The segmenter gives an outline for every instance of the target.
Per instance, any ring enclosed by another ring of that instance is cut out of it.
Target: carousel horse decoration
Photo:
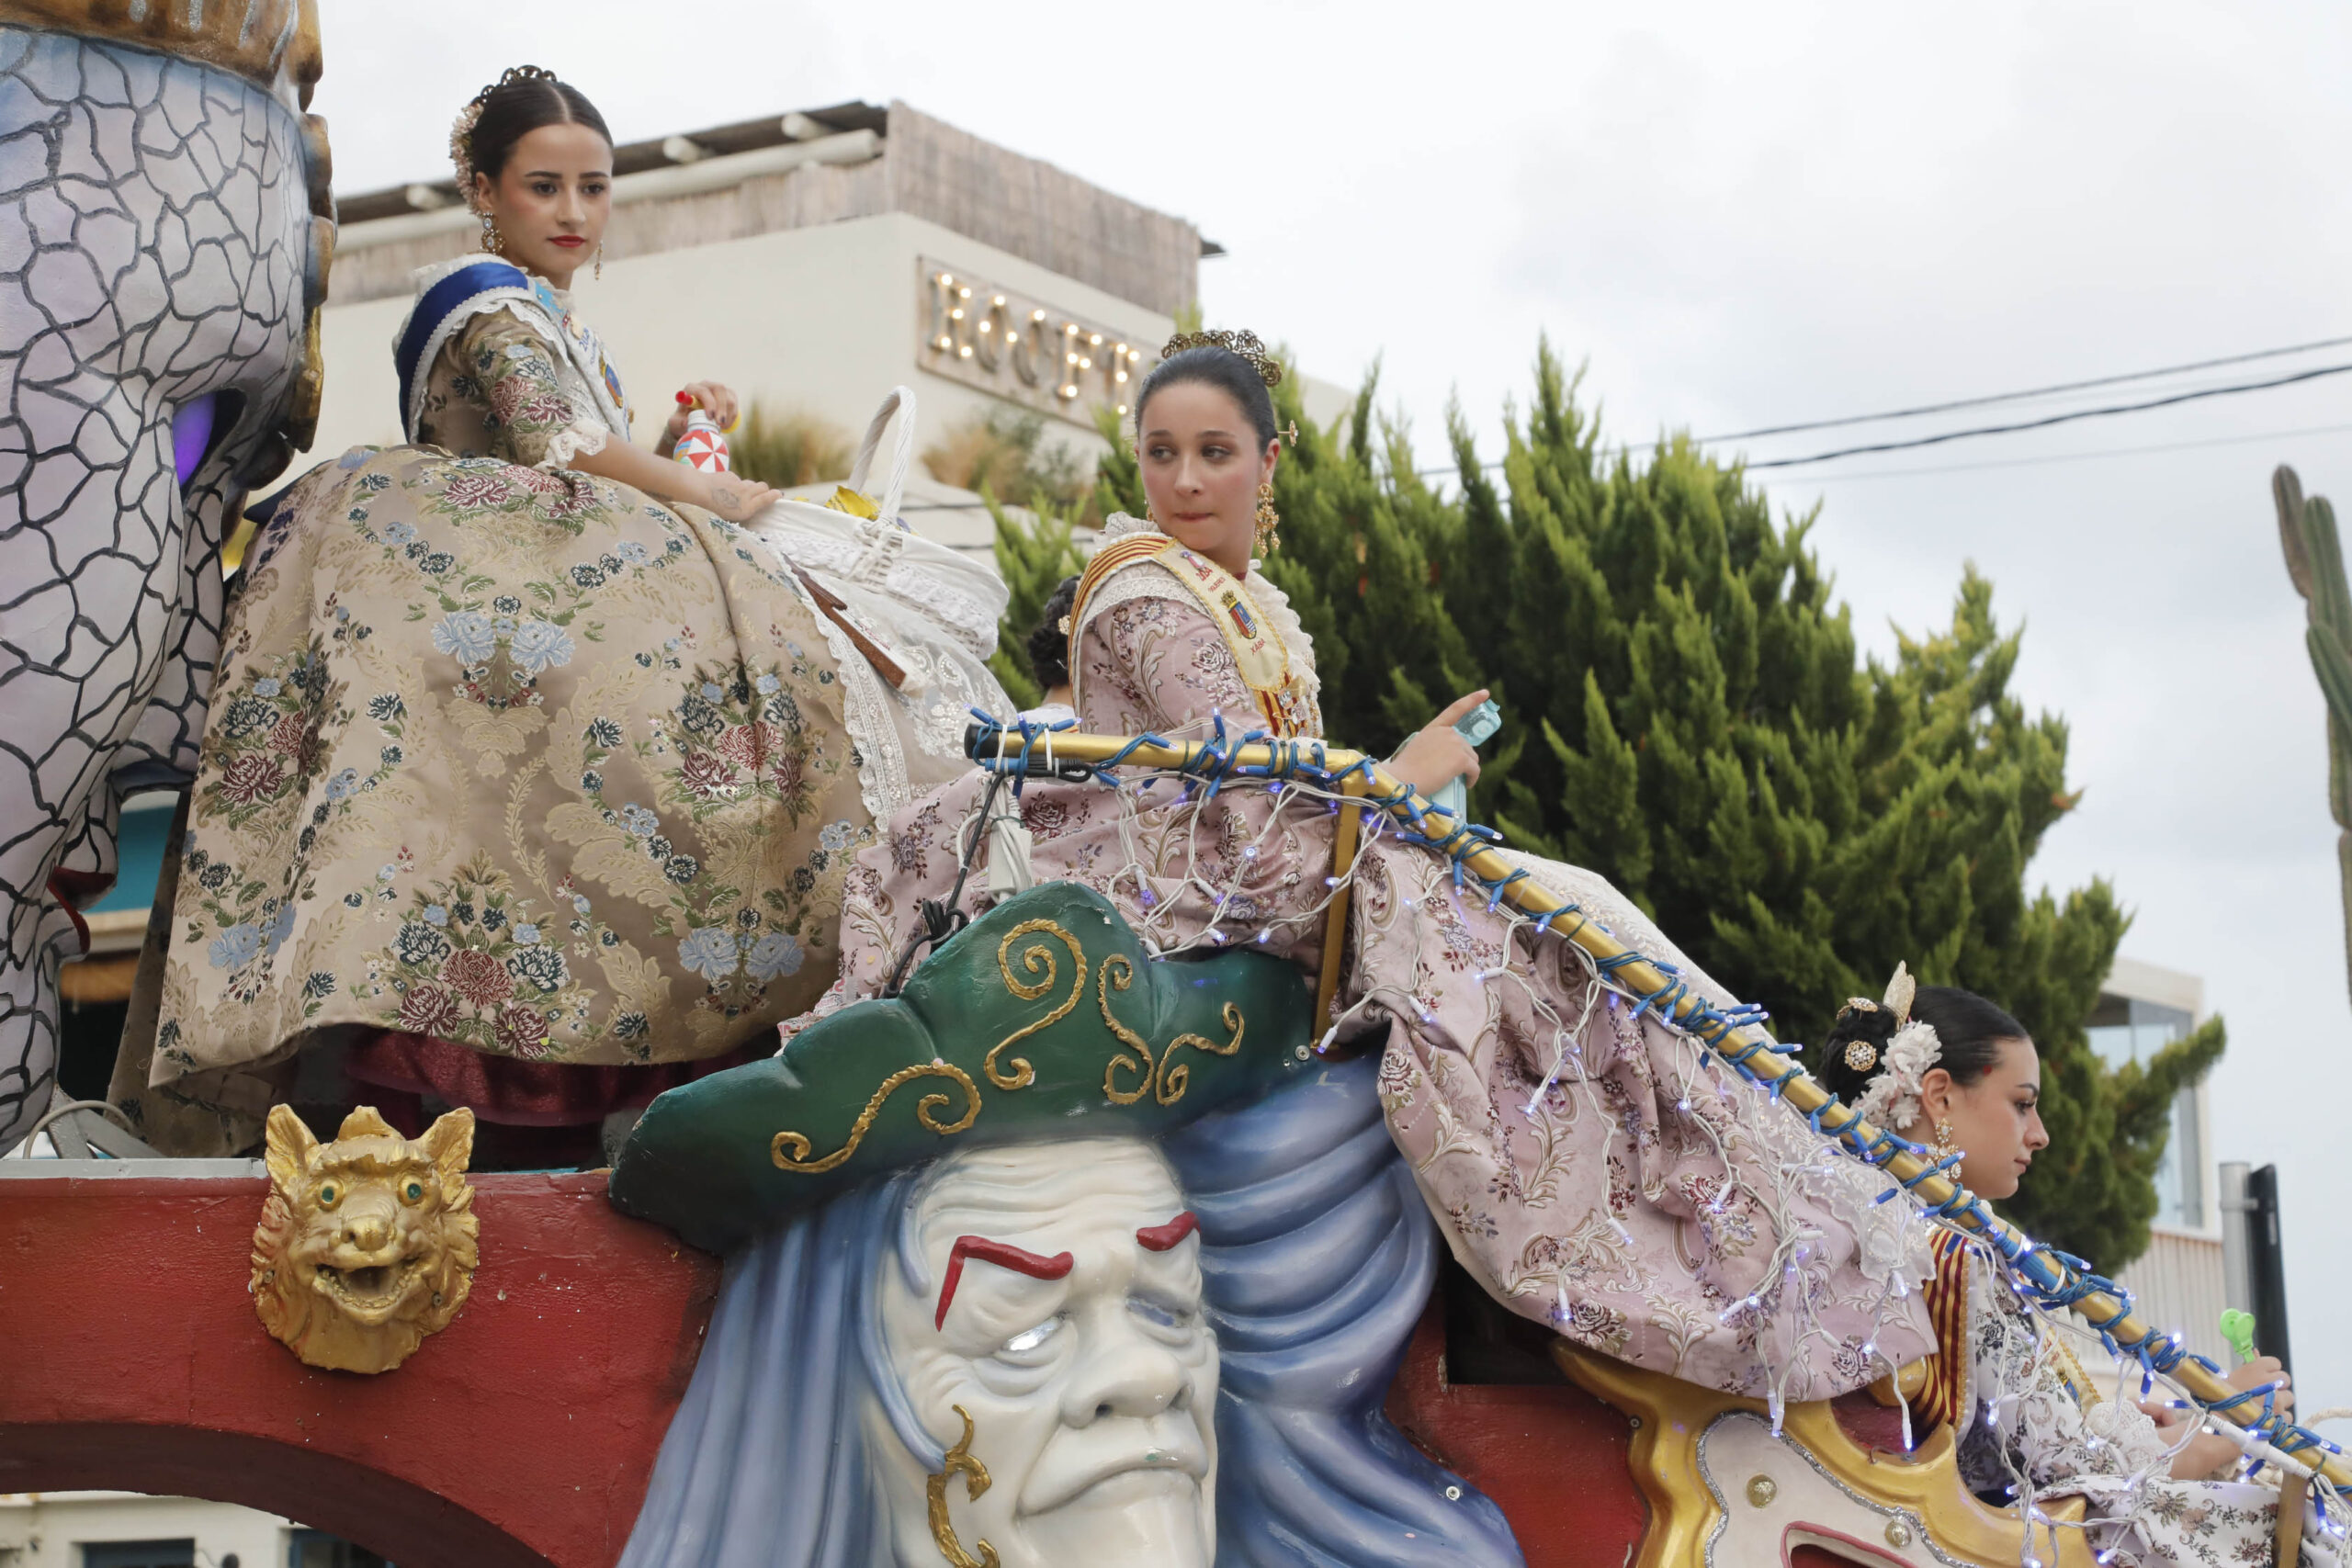
[[[322,67],[314,0],[256,0],[213,6],[83,0],[0,0],[0,141],[6,175],[0,201],[0,359],[6,379],[0,538],[16,541],[0,632],[0,704],[12,721],[0,762],[8,835],[0,854],[0,1150],[17,1142],[49,1102],[58,1048],[57,964],[85,935],[78,909],[112,882],[118,807],[138,788],[185,784],[194,773],[223,622],[223,547],[239,499],[280,470],[311,436],[320,396],[319,322],[334,235],[324,122],[302,113]]]
[[[1287,1541],[1283,1561],[1498,1565],[1522,1562],[1498,1508],[1414,1450],[1381,1415],[1382,1399],[1435,1278],[1439,1235],[1382,1122],[1373,1059],[1334,1066],[1315,1057],[1305,981],[1282,961],[1239,952],[1189,964],[1156,962],[1109,901],[1084,886],[1055,882],[1007,899],[944,944],[895,998],[854,1003],[797,1034],[778,1056],[712,1076],[657,1100],[619,1154],[611,1186],[614,1204],[730,1258],[716,1314],[622,1562],[628,1568],[860,1568],[876,1563],[1211,1566]]]

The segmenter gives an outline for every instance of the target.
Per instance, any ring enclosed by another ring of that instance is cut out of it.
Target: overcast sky
[[[1202,267],[1206,319],[1289,344],[1309,374],[1351,384],[1374,362],[1435,461],[1447,397],[1458,396],[1491,446],[1543,333],[1588,373],[1613,437],[1730,431],[2037,386],[2352,333],[2345,150],[2352,144],[2346,8],[2323,5],[1849,5],[1233,3],[705,6],[668,13],[630,3],[324,0],[327,73],[314,107],[330,118],[341,191],[445,175],[448,118],[505,64],[541,62],[586,89],[625,141],[845,99],[896,99],[1195,223],[1231,253]],[[2106,874],[2136,914],[2126,953],[2202,975],[2233,1040],[2215,1086],[2219,1156],[2282,1167],[2296,1351],[2306,1408],[2352,1402],[2352,1342],[2324,1337],[2352,1281],[2352,1211],[2336,1173],[2352,1092],[2352,1020],[2325,777],[2324,721],[2267,500],[2271,467],[2291,461],[2311,491],[2352,498],[2352,376],[2162,412],[1833,464],[1770,480],[1780,505],[1825,508],[1815,538],[1869,647],[1944,620],[1964,561],[1992,577],[2004,623],[2028,625],[2018,685],[2071,722],[2080,809],[2052,834],[2029,874],[2061,890]],[[1844,443],[1812,434],[1750,443],[1752,457],[1800,456]]]

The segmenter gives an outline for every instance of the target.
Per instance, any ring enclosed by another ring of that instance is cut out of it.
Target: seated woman
[[[1961,1473],[1971,1489],[1992,1500],[2079,1494],[2087,1499],[2090,1543],[2105,1560],[2141,1564],[2262,1563],[2269,1557],[2278,1493],[2236,1480],[2242,1450],[2225,1436],[2188,1434],[2179,1413],[2163,1405],[2109,1401],[2060,1337],[2000,1282],[1998,1262],[1961,1231],[1939,1227],[1935,1274],[1925,1292],[1939,1340],[1912,1402],[1913,1416],[1949,1423],[1958,1431]],[[1996,1005],[1963,989],[1912,986],[1900,972],[1885,1001],[1849,1000],[1820,1050],[1814,1070],[1826,1085],[1876,1122],[1943,1156],[1962,1150],[1958,1177],[1976,1195],[1997,1201],[2013,1196],[2036,1154],[2051,1142],[2038,1112],[2041,1063],[2028,1032]],[[2235,1389],[2278,1383],[2278,1408],[2292,1408],[2281,1363],[2265,1356],[2225,1374]]]
[[[729,473],[704,473],[629,445],[630,405],[608,355],[566,289],[598,254],[611,204],[612,147],[602,118],[577,89],[526,66],[482,91],[458,120],[451,148],[489,254],[425,270],[395,345],[408,446],[347,454],[294,486],[253,551],[225,640],[192,807],[153,1077],[173,1095],[222,1111],[224,1153],[258,1134],[257,1112],[289,1088],[272,1068],[311,1043],[345,1046],[344,1070],[397,1120],[406,1094],[474,1108],[494,1159],[502,1123],[534,1164],[594,1157],[600,1120],[767,1043],[830,980],[847,853],[872,840],[874,818],[966,764],[958,745],[966,700],[1003,703],[968,648],[965,676],[931,683],[948,717],[935,745],[907,743],[912,693],[878,681],[832,594],[773,543],[775,491]],[[708,381],[691,389],[722,422],[735,412],[732,391]],[[900,530],[844,516],[824,548],[846,552],[860,529]],[[886,592],[888,573],[869,573],[841,593]]]
[[[1454,886],[1450,862],[1388,831],[1371,830],[1351,862],[1334,866],[1336,809],[1303,788],[1181,791],[1171,780],[1130,789],[1029,781],[1020,799],[1036,879],[1079,879],[1103,893],[1163,956],[1245,944],[1317,972],[1335,886],[1352,889],[1333,1025],[1385,1039],[1379,1089],[1389,1126],[1454,1253],[1499,1301],[1601,1352],[1725,1389],[1809,1399],[1844,1391],[1933,1348],[1925,1318],[1897,1276],[1924,1274],[1926,1256],[1905,1257],[1876,1172],[1807,1159],[1815,1138],[1785,1107],[1747,1091],[1692,1043],[1610,993],[1571,943]],[[1069,665],[1083,732],[1199,739],[1216,725],[1310,738],[1321,733],[1313,646],[1295,613],[1251,559],[1274,547],[1271,479],[1283,451],[1268,387],[1279,376],[1250,334],[1182,335],[1140,388],[1135,416],[1148,518],[1112,517],[1069,613]],[[970,776],[896,814],[845,887],[842,978],[821,1010],[884,990],[925,927],[918,905],[953,887],[984,785]],[[1537,870],[1626,942],[1679,964],[1693,986],[1722,995],[1605,881],[1571,867]],[[1476,768],[1476,755],[1450,725],[1485,694],[1471,693],[1407,743],[1388,769],[1425,793]]]

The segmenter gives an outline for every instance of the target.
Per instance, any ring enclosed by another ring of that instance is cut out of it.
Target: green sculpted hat
[[[1000,904],[928,957],[897,998],[858,1002],[802,1031],[779,1055],[706,1077],[657,1098],[627,1140],[611,1178],[611,1201],[623,1212],[665,1224],[695,1247],[721,1252],[870,1179],[972,1143],[1054,1139],[1114,1134],[1156,1136],[1225,1106],[1253,1100],[1305,1066],[1300,1049],[1313,1040],[1310,990],[1293,965],[1258,953],[1229,953],[1201,962],[1155,962],[1110,902],[1080,884],[1048,883]]]

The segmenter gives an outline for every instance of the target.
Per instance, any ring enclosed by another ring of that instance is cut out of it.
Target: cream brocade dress
[[[1498,1300],[1602,1353],[1720,1388],[1760,1393],[1764,1361],[1787,1369],[1785,1398],[1815,1398],[1856,1387],[1932,1348],[1913,1280],[1926,1276],[1925,1235],[1898,1223],[1905,1205],[1875,1205],[1885,1179],[1852,1162],[1813,1162],[1818,1141],[1787,1108],[1726,1087],[1727,1075],[1651,1020],[1588,998],[1585,972],[1558,938],[1513,937],[1528,984],[1480,982],[1504,957],[1507,924],[1476,896],[1453,894],[1448,864],[1426,850],[1376,836],[1364,852],[1351,906],[1351,952],[1337,1003],[1363,1007],[1385,1051],[1380,1083],[1389,1124],[1454,1253]],[[1160,794],[1139,810],[1100,785],[1029,783],[1021,806],[1037,879],[1073,878],[1102,891],[1160,949],[1198,942],[1213,922],[1227,940],[1317,969],[1333,845],[1331,816],[1304,795],[1228,788],[1204,804]],[[1199,739],[1221,711],[1237,732],[1264,722],[1227,641],[1194,594],[1159,559],[1140,559],[1102,580],[1071,633],[1080,730]],[[842,978],[819,1012],[877,992],[919,919],[917,900],[944,896],[984,784],[976,773],[891,817],[877,846],[862,853],[844,890]],[[1530,861],[1529,867],[1637,946],[1677,962],[1681,955],[1605,881],[1576,868]],[[1313,648],[1281,592],[1253,570],[1243,585],[1260,620],[1280,635],[1314,705]],[[1783,1223],[1821,1233],[1786,1279],[1770,1262]],[[1532,1004],[1541,1001],[1577,1024],[1565,1061],[1553,1062],[1555,1032]],[[1750,1201],[1746,1190],[1777,1191],[1788,1166],[1803,1167],[1778,1209]],[[1730,1309],[1753,1292],[1777,1312],[1772,1327]],[[1777,1325],[1801,1314],[1815,1325],[1797,1341]],[[974,876],[966,904],[989,902]],[[1114,518],[1112,537],[1145,525]]]
[[[742,1046],[811,1003],[832,976],[842,881],[853,851],[874,841],[835,646],[780,556],[742,527],[560,465],[615,438],[579,369],[514,310],[489,310],[462,323],[431,362],[414,446],[356,450],[302,479],[248,556],[212,700],[187,837],[153,1077],[180,1100],[251,1113],[270,1093],[253,1075],[325,1029],[403,1032],[531,1063],[636,1065],[708,1059]]]

